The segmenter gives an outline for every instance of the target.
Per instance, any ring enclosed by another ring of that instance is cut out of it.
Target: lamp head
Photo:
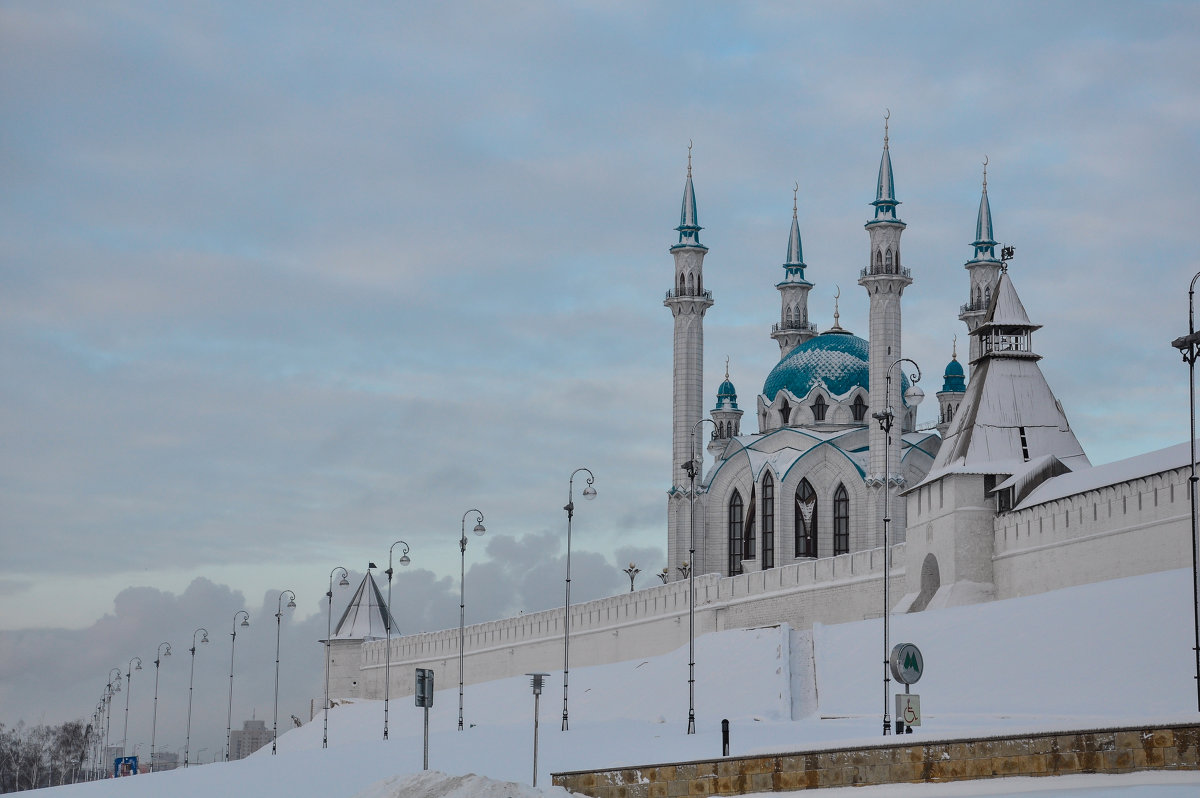
[[[206,644],[209,642],[207,631],[206,630],[199,643]]]
[[[411,562],[411,558],[406,554],[400,558],[399,563],[403,566],[408,566]]]
[[[139,660],[135,668],[133,669],[138,671],[143,670],[141,661]]]
[[[350,585],[347,578],[344,574],[338,583],[340,587],[345,587]]]
[[[923,401],[925,394],[918,384],[913,383],[904,394],[905,401],[909,407],[915,408]]]
[[[240,625],[243,627],[247,627],[249,626],[248,621],[248,614],[242,621]]]
[[[585,499],[590,500],[594,499],[597,494],[596,490],[589,483],[584,489],[582,494]]]
[[[290,609],[295,609],[296,607],[297,606],[293,596],[285,606]]]
[[[481,536],[487,531],[481,521],[475,525],[473,529],[473,533],[477,536]]]

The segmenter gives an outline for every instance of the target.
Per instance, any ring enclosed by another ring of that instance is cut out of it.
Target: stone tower
[[[885,138],[878,176],[874,218],[865,225],[870,237],[869,265],[860,272],[859,284],[865,288],[869,297],[869,405],[872,413],[880,412],[886,407],[885,392],[889,367],[901,357],[901,297],[904,289],[913,282],[910,270],[902,266],[900,239],[906,226],[897,216],[893,176],[888,143],[888,129],[885,118]],[[901,437],[908,414],[903,401],[904,381],[901,374],[904,363],[893,370],[890,403],[894,413],[890,452],[886,455],[888,436],[876,423],[869,424],[869,476],[894,482],[891,476],[901,474]],[[892,542],[900,542],[904,536],[906,514],[903,501],[891,502]],[[874,537],[876,545],[883,545],[883,492],[878,490]],[[888,489],[898,489],[901,485],[896,484]]]
[[[771,337],[779,343],[781,360],[798,345],[816,336],[816,326],[809,322],[807,310],[807,297],[814,284],[805,279],[801,239],[798,224],[797,198],[798,184],[794,190],[793,215],[788,244],[787,258],[783,266],[785,273],[783,280],[776,285],[781,295],[781,312],[780,321],[772,326]]]
[[[968,302],[961,306],[959,317],[967,326],[970,339],[969,364],[973,364],[981,355],[979,338],[974,334],[986,316],[992,295],[998,282],[1003,262],[995,257],[995,247],[998,243],[993,237],[992,219],[987,191],[986,157],[983,172],[982,192],[977,219],[973,258],[963,265],[969,271],[970,285]]]
[[[664,303],[674,317],[672,469],[668,503],[668,568],[672,579],[680,578],[679,566],[688,560],[691,517],[689,497],[689,481],[685,467],[692,459],[692,431],[703,415],[703,316],[713,303],[711,292],[704,290],[702,270],[707,248],[699,242],[699,226],[692,178],[691,149],[689,144],[687,175],[683,194],[678,242],[670,248],[675,264],[673,287],[667,291]],[[704,552],[701,502],[697,496],[696,509],[699,524],[695,531],[697,552]],[[696,431],[696,460],[703,460],[704,441],[702,428]],[[707,571],[704,563],[690,563],[698,575]],[[701,475],[697,472],[695,484],[700,485]]]

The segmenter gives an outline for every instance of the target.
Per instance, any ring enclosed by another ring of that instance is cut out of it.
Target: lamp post
[[[1200,277],[1198,272],[1191,280],[1188,293],[1189,309],[1189,320],[1188,335],[1173,340],[1172,346],[1180,350],[1183,359],[1189,366],[1190,467],[1189,490],[1193,571],[1193,602],[1194,650],[1197,687],[1197,706],[1200,710],[1200,533],[1198,523],[1196,461],[1196,422],[1195,363],[1200,350],[1200,335],[1195,331],[1194,310],[1194,294],[1196,282]]]
[[[227,734],[225,750],[225,761],[229,761],[230,753],[231,728],[234,675],[234,657],[239,616],[243,617],[240,626],[248,628],[248,612],[240,609],[233,617],[233,622],[231,636],[231,654],[230,677],[227,723]]]
[[[131,674],[133,670],[142,670],[142,658],[134,656],[128,663],[126,674],[126,700],[122,744],[122,757],[126,756],[127,737],[128,727],[129,704],[131,691]],[[136,668],[132,667],[135,660],[137,663]]]
[[[911,377],[911,385],[904,397],[907,404],[915,408],[925,396],[917,384],[921,376],[919,366],[910,358],[899,358],[891,363],[886,371],[885,396],[885,409],[881,412],[872,414],[886,434],[884,469],[883,475],[873,475],[866,480],[867,486],[884,490],[883,548],[884,552],[883,575],[883,625],[884,629],[883,680],[884,707],[883,712],[883,736],[891,734],[889,661],[890,653],[890,580],[891,550],[889,538],[890,522],[890,497],[892,489],[903,487],[905,481],[901,473],[890,474],[890,453],[892,446],[891,432],[895,415],[890,404],[890,390],[893,368],[904,361],[910,363],[916,371]]]
[[[281,622],[283,615],[282,611],[283,607],[282,599],[285,594],[290,596],[287,606],[290,610],[296,607],[294,591],[289,590],[280,591],[277,602],[277,611],[275,615],[277,622],[276,656],[275,665],[274,702],[272,748],[272,755],[276,755],[279,683],[280,643]]]
[[[152,738],[150,748],[150,771],[153,772],[154,766],[156,728],[159,674],[161,659],[171,655],[171,647],[169,643],[164,641],[157,646],[156,659],[153,661],[156,668],[153,708],[152,729]],[[164,653],[163,649],[164,645],[166,649]]]
[[[478,536],[482,536],[486,530],[483,525],[484,515],[477,509],[472,509],[465,512],[462,518],[460,535],[460,630],[458,651],[459,657],[459,701],[458,730],[462,731],[464,727],[463,711],[464,697],[464,657],[465,627],[465,552],[467,544],[467,538],[465,532],[465,518],[472,513],[477,514],[477,522],[472,532]]]
[[[329,703],[329,684],[332,628],[331,624],[333,588],[333,575],[339,571],[342,572],[338,587],[345,587],[349,585],[348,578],[348,573],[344,567],[338,566],[331,570],[329,581],[329,587],[327,592],[328,608],[325,671],[325,687],[323,712],[324,716],[323,737],[323,748],[327,748],[328,715]]]
[[[630,562],[629,566],[622,570],[629,577],[631,586],[630,589],[630,593],[634,592],[635,586],[635,577],[640,571],[635,562]]]
[[[108,683],[104,694],[105,708],[105,728],[104,747],[102,753],[102,763],[107,757],[109,749],[109,736],[111,724],[111,704],[113,695],[121,691],[120,683],[122,674],[119,668],[111,668],[108,677]]]
[[[388,581],[387,630],[387,638],[385,650],[385,688],[384,711],[383,739],[388,740],[388,719],[390,680],[390,655],[392,631],[392,596],[391,589],[392,585],[393,567],[392,563],[393,551],[396,545],[403,545],[402,555],[399,561],[401,565],[407,567],[412,559],[407,555],[410,550],[408,543],[398,539],[389,548],[389,566],[386,572]]]
[[[563,706],[562,731],[569,730],[568,717],[569,650],[570,609],[571,563],[571,535],[574,506],[573,501],[573,477],[581,471],[586,471],[588,475],[585,487],[582,494],[585,499],[590,500],[595,498],[596,492],[593,486],[594,482],[594,475],[588,468],[581,467],[574,470],[569,478],[569,499],[564,508],[567,513],[567,542],[566,565],[564,619],[564,674],[563,678],[564,698]]]
[[[185,741],[185,758],[184,765],[185,769],[189,766],[190,744],[190,731],[192,711],[192,704],[194,677],[194,668],[195,656],[197,648],[197,634],[203,635],[198,643],[204,644],[208,644],[208,632],[205,628],[201,627],[195,630],[193,634],[193,646],[190,648],[191,660],[189,679],[189,690],[187,720],[187,729]]]
[[[694,618],[695,596],[694,582],[695,542],[695,502],[697,493],[696,482],[697,475],[702,476],[702,457],[696,454],[696,431],[699,426],[706,422],[716,425],[712,419],[702,418],[693,424],[690,433],[691,460],[683,466],[689,478],[689,559],[684,565],[689,583],[689,707],[687,734],[695,734],[694,691],[694,670],[695,666],[694,643]]]

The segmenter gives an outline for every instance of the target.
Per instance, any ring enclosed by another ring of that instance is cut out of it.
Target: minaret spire
[[[815,326],[808,321],[807,296],[813,285],[805,279],[806,265],[803,260],[802,245],[798,221],[798,180],[793,188],[793,216],[789,233],[786,261],[783,265],[785,273],[783,280],[775,285],[781,294],[781,313],[779,322],[772,326],[771,337],[779,343],[781,360],[796,347],[816,335]]]
[[[877,197],[873,204],[876,210],[875,220],[897,220],[896,207],[899,203],[895,198],[894,180],[889,148],[888,122],[890,118],[890,109],[885,115],[885,129],[884,142],[877,182]]]
[[[692,150],[693,144],[689,139],[687,174],[682,201],[680,225],[676,229],[679,233],[679,240],[677,246],[701,246],[698,236],[699,231],[704,228],[699,226],[697,208],[692,178]]]
[[[987,168],[990,160],[984,155],[982,185],[976,226],[975,239],[972,243],[975,255],[964,265],[970,276],[968,302],[961,307],[959,317],[967,326],[970,337],[970,352],[967,363],[974,363],[981,354],[979,339],[973,334],[983,321],[1003,268],[1001,260],[996,258],[994,249],[998,242],[994,238],[992,218],[987,189]]]

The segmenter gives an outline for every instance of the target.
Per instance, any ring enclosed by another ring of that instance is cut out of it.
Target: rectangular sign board
[[[424,707],[428,708],[433,706],[434,690],[434,670],[422,668],[416,668],[415,705],[418,707]]]
[[[138,775],[138,759],[135,755],[130,757],[119,757],[114,759],[114,769],[113,774],[114,778],[134,775]]]
[[[921,726],[920,696],[916,694],[899,694],[895,694],[896,711],[896,720],[903,723],[907,726]]]

